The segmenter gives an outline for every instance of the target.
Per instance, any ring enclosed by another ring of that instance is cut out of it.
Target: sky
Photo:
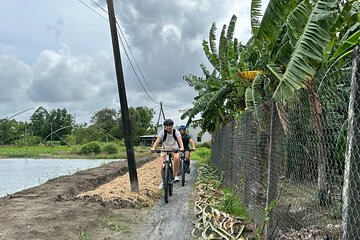
[[[18,121],[28,121],[36,109],[41,106],[49,110],[65,108],[75,119],[75,123],[89,123],[91,118],[96,112],[105,108],[121,109],[119,99],[110,30],[105,0],[0,0],[0,119],[12,117]],[[155,110],[154,123],[158,121],[161,101],[166,118],[172,118],[176,125],[186,124],[187,119],[180,120],[182,111],[191,107],[197,93],[183,79],[184,75],[192,74],[202,76],[200,64],[209,65],[202,48],[203,39],[208,40],[211,25],[215,21],[218,35],[225,23],[227,26],[233,14],[238,17],[234,36],[245,44],[250,36],[250,8],[251,0],[123,0],[114,0],[115,10],[120,29],[119,34],[121,38],[120,48],[128,107],[144,106]]]

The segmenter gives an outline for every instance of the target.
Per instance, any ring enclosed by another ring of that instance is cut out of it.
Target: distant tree
[[[116,134],[113,130],[118,128],[118,124],[117,121],[118,115],[115,109],[106,108],[97,112],[92,116],[90,122],[94,125],[92,126],[98,129],[98,131],[102,132],[103,137],[102,141],[107,141],[112,137],[116,137],[112,135]]]
[[[30,118],[31,128],[34,135],[37,136],[41,137],[42,139],[44,138],[50,133],[51,129],[47,124],[47,119],[49,115],[48,111],[43,107],[41,105],[31,116]]]
[[[5,145],[14,144],[14,142],[18,139],[17,130],[17,122],[13,119],[14,120],[2,119],[0,121],[0,145]]]
[[[50,133],[48,134],[52,135],[52,140],[59,141],[64,141],[64,137],[72,132],[73,128],[74,120],[72,115],[68,113],[66,109],[64,108],[65,109],[61,109],[51,110],[50,114],[47,116],[46,121],[48,127],[50,124]]]
[[[152,109],[145,107],[141,106],[139,107],[135,107],[137,108],[131,107],[129,109],[129,114],[132,137],[133,144],[135,145],[139,144],[140,140],[140,136],[143,135],[153,133],[154,127],[151,121],[155,113],[156,112]],[[113,131],[117,131],[119,135],[118,136],[119,139],[123,139],[124,137],[123,125],[120,112],[119,113],[118,126],[115,130],[114,128]]]
[[[35,136],[39,136],[42,140],[46,140],[63,141],[65,136],[71,133],[73,129],[74,120],[72,115],[68,113],[66,109],[54,109],[49,112],[43,107],[41,105],[34,113],[30,118],[31,126],[32,131]]]
[[[146,107],[144,107],[140,106],[142,107],[137,107],[136,110],[139,114],[140,124],[139,128],[139,132],[141,135],[154,133],[153,132],[154,130],[154,126],[151,122],[154,116],[155,112],[154,110]]]

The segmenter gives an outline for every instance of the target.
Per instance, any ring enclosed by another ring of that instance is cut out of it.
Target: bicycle
[[[186,163],[185,155],[185,151],[189,151],[190,152],[194,150],[192,149],[186,149],[186,150],[181,152],[181,155],[179,161],[180,159],[180,170],[182,186],[185,186],[185,175],[187,171],[188,167]]]
[[[164,197],[165,203],[168,203],[169,197],[170,196],[172,196],[173,190],[173,186],[174,176],[172,166],[172,154],[170,153],[175,153],[180,152],[177,150],[155,150],[156,153],[160,153],[163,152],[167,154],[167,156],[165,160],[163,161],[162,176],[163,181]]]

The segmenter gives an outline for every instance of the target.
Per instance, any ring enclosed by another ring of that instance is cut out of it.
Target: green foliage
[[[92,238],[90,233],[85,231],[82,231],[78,233],[73,235],[72,239],[77,240],[91,240]]]
[[[108,143],[104,145],[102,149],[103,151],[104,152],[108,154],[116,154],[120,151],[119,150],[118,146],[114,143]]]
[[[113,231],[130,233],[130,230],[129,225],[125,223],[123,223],[124,219],[123,215],[119,214],[120,215],[116,215],[109,217],[103,219],[103,224]]]
[[[56,146],[52,147],[40,146],[29,146],[25,147],[15,146],[0,146],[0,157],[5,157],[9,158],[14,157],[14,158],[29,157],[35,158],[45,154],[48,155],[56,156],[58,157],[65,153],[69,152],[73,149],[72,148],[67,146]]]
[[[196,151],[192,152],[191,153],[191,159],[196,160],[196,165],[200,165],[208,163],[211,156],[211,149],[206,147],[201,147],[197,146]]]
[[[16,146],[34,146],[40,144],[42,139],[40,137],[36,136],[24,136],[15,142]]]
[[[224,187],[223,189],[224,195],[221,202],[220,209],[229,214],[245,218],[248,218],[248,215],[245,208],[241,202],[240,198],[239,198],[228,188]]]
[[[200,147],[205,148],[211,149],[211,142],[209,141],[205,142],[202,143],[198,144],[197,143],[197,148],[202,148]]]
[[[83,145],[82,145],[80,149],[79,154],[99,154],[101,151],[101,144],[99,142],[95,141],[87,143]]]

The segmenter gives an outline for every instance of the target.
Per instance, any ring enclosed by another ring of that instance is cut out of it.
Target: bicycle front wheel
[[[186,185],[185,184],[185,180],[186,166],[185,159],[181,159],[180,164],[181,162],[181,172],[182,182],[182,186]]]
[[[164,182],[163,186],[164,192],[164,199],[165,203],[168,203],[169,193],[169,185],[170,179],[169,168],[169,164],[167,163],[165,163],[165,165],[163,169],[164,175]]]

